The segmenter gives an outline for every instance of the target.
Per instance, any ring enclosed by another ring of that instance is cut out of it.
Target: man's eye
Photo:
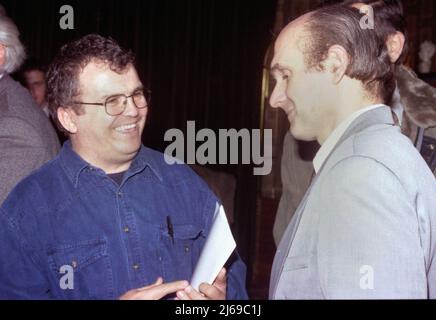
[[[144,94],[143,90],[138,90],[134,92],[133,95],[135,97],[140,97],[144,95]]]
[[[118,105],[122,103],[123,97],[121,96],[112,96],[114,97],[110,97],[106,100],[106,104],[113,105]]]

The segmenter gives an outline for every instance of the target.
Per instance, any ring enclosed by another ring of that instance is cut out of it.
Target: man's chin
[[[118,145],[117,148],[120,153],[127,155],[136,155],[136,154],[139,150],[141,146],[141,142],[139,141],[140,142],[130,143],[123,143]]]
[[[289,131],[294,138],[298,140],[304,140],[304,135],[294,126],[296,125],[291,124],[289,130]]]
[[[294,126],[292,124],[289,130],[289,131],[293,137],[297,140],[304,141],[313,141],[317,139],[311,135],[306,134],[308,133],[303,132]]]

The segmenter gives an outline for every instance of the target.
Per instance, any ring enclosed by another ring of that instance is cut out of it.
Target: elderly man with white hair
[[[4,9],[0,6],[0,204],[4,201],[9,193],[16,184],[30,173],[55,156],[59,150],[59,142],[53,128],[41,109],[37,106],[29,92],[8,75],[18,69],[25,58],[25,51],[19,39],[19,32],[15,24],[6,14]]]

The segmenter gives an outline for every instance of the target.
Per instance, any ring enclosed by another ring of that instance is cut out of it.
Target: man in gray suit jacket
[[[394,122],[391,109],[383,104],[391,98],[395,86],[392,67],[386,47],[372,29],[360,27],[361,16],[357,9],[338,5],[322,8],[303,16],[287,25],[276,40],[274,56],[271,66],[276,85],[270,99],[271,107],[280,107],[286,112],[291,126],[290,131],[295,138],[302,140],[317,140],[321,146],[314,160],[315,175],[279,245],[273,265],[270,286],[270,299],[436,298],[436,238],[431,236],[436,232],[436,183],[432,173],[409,139],[402,134]]]
[[[411,69],[403,65],[408,52],[408,38],[403,6],[401,0],[361,0],[357,2],[353,0],[326,0],[324,4],[340,3],[344,5],[353,6],[359,9],[366,5],[371,5],[374,17],[374,23],[378,27],[374,29],[380,38],[384,39],[386,44],[391,61],[395,66],[396,91],[388,105],[392,107],[396,115],[403,134],[409,137],[426,161],[436,177],[436,127],[436,88],[418,78]],[[281,172],[282,192],[274,223],[273,236],[277,247],[289,222],[307,190],[313,170],[313,158],[319,148],[319,144],[314,141],[308,142],[295,140],[288,131],[284,138],[281,165]]]
[[[4,201],[11,190],[17,183],[31,172],[55,156],[59,150],[59,142],[53,127],[43,112],[36,104],[28,91],[8,75],[17,69],[25,58],[24,50],[19,38],[19,32],[12,20],[4,14],[4,10],[0,9],[0,204]]]

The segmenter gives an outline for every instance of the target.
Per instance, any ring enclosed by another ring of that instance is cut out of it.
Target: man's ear
[[[323,63],[325,69],[332,74],[334,83],[336,84],[340,82],[345,74],[347,69],[350,62],[349,56],[345,49],[341,46],[337,45],[334,45],[329,48],[326,58]]]
[[[388,50],[388,54],[390,58],[391,63],[395,63],[397,61],[401,54],[403,50],[405,41],[405,37],[403,33],[402,33],[398,31],[394,34],[389,35],[386,41],[386,46]]]
[[[68,132],[72,134],[77,133],[77,129],[76,122],[77,115],[72,108],[59,107],[57,110],[57,117],[59,121],[62,125]]]
[[[6,60],[6,46],[2,44],[0,44],[0,66],[3,66],[5,64]]]

